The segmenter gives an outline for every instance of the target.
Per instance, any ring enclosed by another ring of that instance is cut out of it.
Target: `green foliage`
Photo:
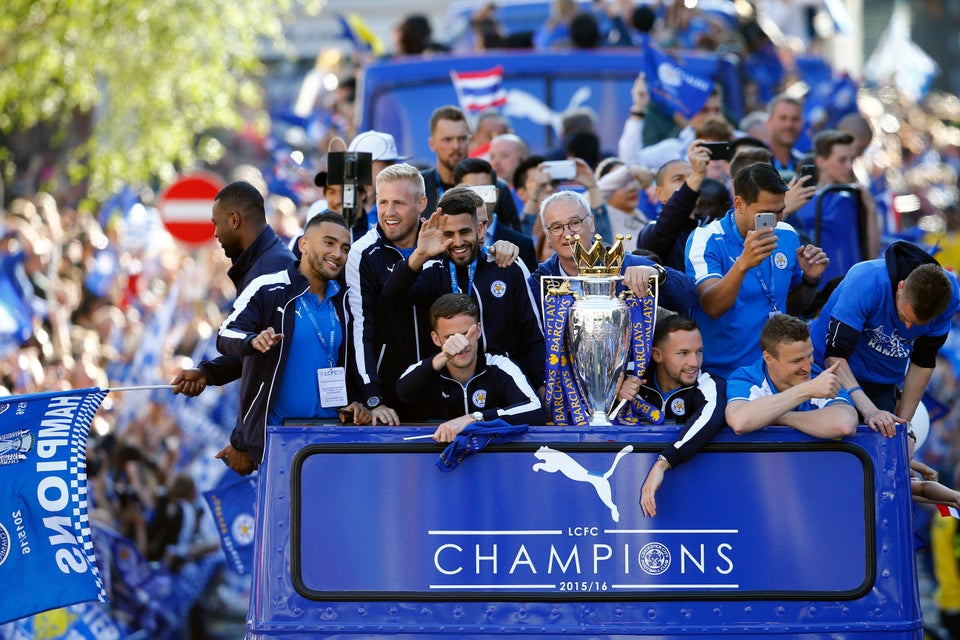
[[[178,168],[194,165],[200,152],[205,160],[216,147],[200,135],[214,128],[236,129],[242,122],[237,108],[244,104],[256,106],[260,94],[254,79],[262,70],[257,54],[265,40],[282,47],[282,16],[290,14],[292,0],[8,0],[0,14],[0,133],[7,134],[43,123],[55,124],[65,133],[78,116],[92,112],[94,125],[87,140],[76,140],[75,131],[63,136],[65,145],[73,147],[69,169],[72,180],[87,179],[90,196],[99,197],[114,190],[121,182],[145,182],[153,178],[169,180]]]

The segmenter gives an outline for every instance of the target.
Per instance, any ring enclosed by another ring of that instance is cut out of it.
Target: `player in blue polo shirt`
[[[780,313],[800,313],[807,308],[815,295],[821,276],[829,261],[825,253],[813,245],[803,245],[792,227],[784,222],[771,223],[768,228],[756,228],[757,214],[772,213],[775,221],[780,218],[784,209],[784,193],[789,189],[771,164],[755,164],[740,171],[734,181],[734,208],[723,217],[695,230],[688,240],[686,248],[686,273],[695,282],[700,304],[692,312],[704,338],[704,367],[725,378],[737,368],[754,362],[760,355],[757,338],[767,318]]]
[[[912,419],[935,367],[937,352],[945,342],[960,301],[957,279],[920,248],[908,242],[898,241],[889,247],[882,258],[859,263],[853,266],[838,287],[832,293],[817,319],[811,325],[817,363],[828,365],[840,364],[837,373],[867,425],[889,437],[896,433],[896,425]]]
[[[857,414],[835,371],[838,365],[822,370],[813,363],[813,347],[806,322],[783,313],[769,318],[760,333],[761,358],[753,364],[739,368],[727,380],[727,404],[725,415],[728,425],[738,434],[748,433],[772,425],[786,425],[811,436],[821,438],[837,438],[852,435],[858,426]]]

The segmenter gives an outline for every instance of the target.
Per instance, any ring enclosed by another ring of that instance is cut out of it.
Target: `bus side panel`
[[[913,549],[912,517],[904,441],[884,439],[865,428],[845,441],[814,441],[786,428],[770,428],[746,438],[727,432],[693,460],[669,472],[657,497],[658,517],[644,518],[638,504],[641,484],[658,452],[677,435],[675,426],[640,430],[534,428],[519,440],[466,457],[457,469],[442,474],[435,465],[441,446],[402,441],[403,436],[424,434],[419,428],[269,428],[266,473],[261,473],[257,550],[249,625],[257,637],[380,637],[446,635],[461,637],[530,634],[539,636],[749,638],[775,633],[788,638],[922,638]]]

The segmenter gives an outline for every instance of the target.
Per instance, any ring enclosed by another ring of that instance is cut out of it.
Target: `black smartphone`
[[[804,186],[810,186],[815,184],[817,179],[817,169],[815,164],[804,164],[799,167],[799,177],[807,176],[811,177],[806,182]]]
[[[730,144],[729,142],[705,142],[698,145],[709,150],[711,155],[710,160],[730,160],[732,156]]]

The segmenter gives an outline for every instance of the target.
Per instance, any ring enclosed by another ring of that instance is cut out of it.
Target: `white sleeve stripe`
[[[530,273],[524,263],[518,258],[515,264],[520,267],[522,275],[522,285],[526,292],[538,324],[541,333],[544,333],[544,328],[540,313],[540,305],[538,301],[534,296],[533,293],[528,284]]]
[[[513,379],[518,388],[528,397],[530,401],[526,403],[506,409],[498,409],[498,415],[515,415],[532,411],[541,406],[540,400],[533,388],[530,385],[525,376],[516,364],[508,358],[500,355],[486,354],[486,361],[488,366],[495,367],[501,370]]]
[[[222,337],[233,338],[237,337],[236,332],[232,332],[232,335],[227,335],[228,327],[249,304],[253,297],[259,289],[276,284],[289,285],[290,281],[287,269],[283,271],[261,275],[251,281],[246,288],[241,291],[234,303],[232,311],[224,320],[219,329],[218,334]],[[246,334],[240,334],[241,338]]]
[[[365,323],[365,318],[363,310],[363,294],[360,282],[359,269],[363,256],[364,251],[377,240],[379,236],[375,227],[369,231],[354,244],[348,256],[345,278],[348,288],[353,290],[356,295],[348,295],[350,307],[353,318],[353,331],[356,367],[363,385],[369,384],[371,381],[364,352],[363,336]]]
[[[703,407],[700,415],[687,431],[683,438],[675,443],[674,447],[678,449],[690,440],[701,431],[713,415],[717,405],[717,388],[714,380],[708,373],[701,373],[697,381],[697,386],[704,397],[706,401]]]
[[[404,377],[420,366],[422,365],[422,360],[412,364],[401,374],[400,378]]]
[[[699,284],[705,279],[709,277],[722,277],[719,275],[710,273],[705,258],[705,253],[707,244],[712,237],[718,233],[722,233],[722,226],[719,226],[719,221],[715,221],[704,227],[698,228],[694,230],[690,247],[688,254],[688,258],[694,270],[694,280],[695,284]]]
[[[231,339],[245,339],[248,334],[241,332],[236,331],[226,328],[222,328],[219,333],[220,337]]]

